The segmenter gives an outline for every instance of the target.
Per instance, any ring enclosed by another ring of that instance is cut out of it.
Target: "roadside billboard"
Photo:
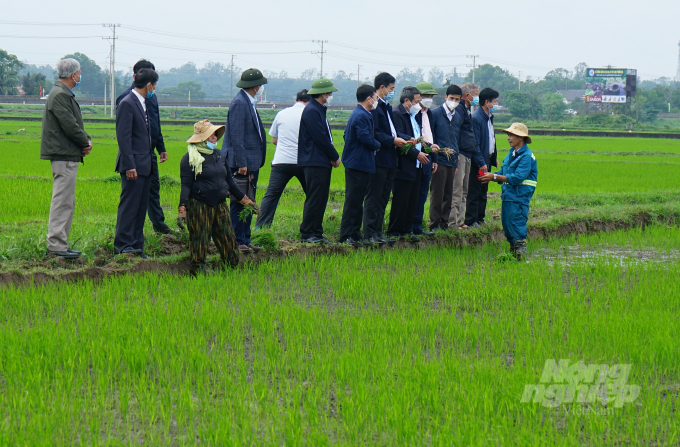
[[[585,96],[586,102],[597,103],[626,103],[626,85],[627,69],[609,69],[611,68],[600,69],[588,68],[586,71],[586,89]]]

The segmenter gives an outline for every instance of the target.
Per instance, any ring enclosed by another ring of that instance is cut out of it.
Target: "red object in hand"
[[[485,174],[481,169],[479,170],[478,171],[478,176],[480,177],[484,175]]]

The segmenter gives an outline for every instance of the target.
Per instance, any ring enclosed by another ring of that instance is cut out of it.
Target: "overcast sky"
[[[150,59],[160,71],[192,61],[200,67],[207,61],[230,63],[230,54],[236,54],[235,64],[243,69],[253,66],[263,70],[286,71],[294,78],[306,69],[319,66],[319,56],[311,53],[321,48],[311,40],[325,40],[324,74],[339,70],[355,74],[360,63],[362,76],[384,71],[396,73],[405,67],[429,69],[435,65],[447,73],[457,66],[458,73],[466,73],[472,60],[465,55],[478,55],[477,64],[491,63],[507,69],[515,75],[540,77],[553,68],[562,67],[570,70],[581,61],[592,67],[636,68],[643,79],[675,76],[678,62],[680,0],[558,0],[487,0],[466,2],[449,0],[387,1],[345,0],[339,1],[279,0],[203,2],[163,0],[57,3],[45,0],[3,2],[0,24],[0,47],[28,63],[52,65],[66,53],[84,52],[103,67],[108,66],[109,41],[101,38],[113,34],[100,23],[119,23],[116,57],[116,70],[127,70],[141,57]],[[93,24],[89,26],[48,26],[44,23]],[[33,21],[39,25],[10,24],[11,20],[21,22]]]

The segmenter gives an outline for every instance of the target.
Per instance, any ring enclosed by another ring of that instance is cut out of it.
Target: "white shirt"
[[[246,94],[250,100],[256,115],[257,115],[257,113],[255,104],[256,100],[254,96],[251,96],[247,91]],[[260,136],[260,140],[262,138],[261,135],[261,131],[260,127],[259,120],[257,120],[258,124],[258,135]]]
[[[387,115],[390,126],[391,133],[394,138],[398,137],[397,136],[395,128],[391,119],[391,117],[389,113],[387,113]],[[379,96],[378,97],[383,103],[387,104],[387,103],[384,99]]]
[[[455,108],[453,111],[449,111],[448,106],[447,108],[446,104],[441,105],[444,109],[446,113],[447,118],[451,121],[455,114]]]
[[[275,117],[272,123],[269,133],[270,136],[277,138],[277,145],[272,164],[297,164],[299,131],[301,118],[302,113],[305,107],[304,103],[298,102],[291,107],[281,110]]]
[[[495,137],[494,128],[490,118],[493,116],[491,113],[488,113],[489,117],[488,123],[489,139],[489,153],[490,155],[494,153],[495,145]]]
[[[141,103],[144,111],[146,114],[146,109],[145,98],[140,94],[139,94],[134,88],[130,91],[135,94]]]

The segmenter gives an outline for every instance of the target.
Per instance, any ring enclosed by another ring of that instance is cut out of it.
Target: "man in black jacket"
[[[389,102],[393,98],[396,79],[388,73],[382,72],[375,77],[374,84],[378,98],[378,106],[372,112],[375,128],[375,139],[381,143],[381,147],[377,152],[375,158],[375,172],[371,177],[368,191],[364,204],[364,211],[363,224],[364,238],[375,244],[381,245],[387,243],[393,244],[397,241],[387,237],[382,232],[385,211],[392,189],[397,169],[397,156],[396,147],[404,147],[408,135],[398,133],[394,125],[392,115],[392,107]]]
[[[119,149],[115,169],[121,176],[122,187],[118,210],[114,246],[116,253],[133,253],[145,258],[143,229],[148,205],[151,169],[152,142],[146,100],[154,95],[158,76],[153,69],[141,69],[135,77],[133,92],[120,102],[116,119],[116,135]]]
[[[149,122],[152,144],[151,163],[150,185],[148,209],[148,215],[154,230],[158,233],[169,233],[174,232],[165,222],[165,218],[163,210],[160,203],[160,187],[158,162],[163,163],[168,159],[161,130],[159,107],[156,95],[146,99],[146,105],[148,110]],[[144,59],[140,59],[133,67],[133,79],[139,71],[144,68],[155,70],[154,64]],[[116,98],[116,109],[121,101],[131,93],[134,88],[134,84]],[[158,161],[157,158],[154,149],[158,152]]]
[[[334,245],[323,236],[323,219],[329,196],[332,168],[339,167],[341,160],[333,144],[332,134],[326,116],[327,108],[333,93],[337,90],[332,81],[326,78],[321,78],[314,81],[311,88],[308,92],[312,99],[305,108],[301,116],[298,147],[298,165],[303,168],[307,188],[302,221],[300,228],[301,238],[303,242]]]
[[[392,203],[388,231],[388,235],[402,239],[408,237],[413,242],[420,242],[419,238],[412,234],[413,222],[416,214],[422,174],[424,164],[429,164],[430,160],[426,153],[422,152],[422,146],[420,142],[410,148],[407,153],[399,155],[399,165],[394,181]],[[420,92],[416,87],[408,86],[403,88],[400,97],[400,105],[393,112],[393,121],[397,132],[407,135],[412,139],[418,139],[421,135],[422,120],[420,103],[421,97]]]

